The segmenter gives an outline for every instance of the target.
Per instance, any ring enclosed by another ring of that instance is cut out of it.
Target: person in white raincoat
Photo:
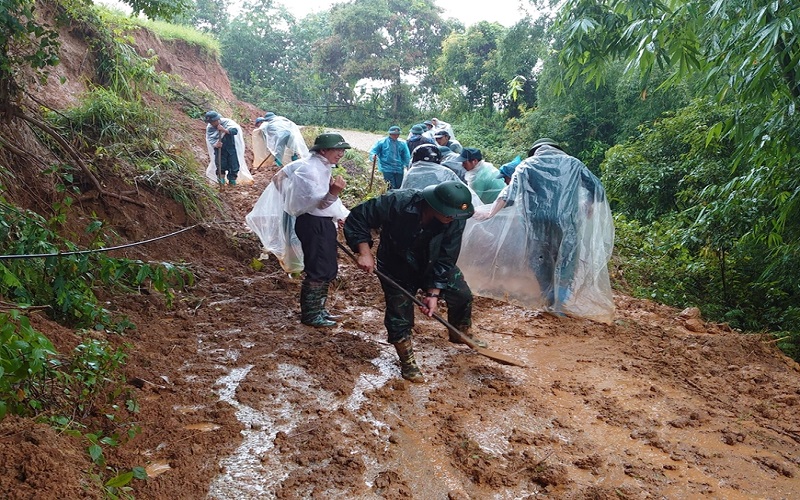
[[[244,159],[245,147],[242,130],[236,122],[231,119],[225,118],[215,111],[209,111],[205,113],[206,130],[205,137],[210,160],[205,174],[212,182],[224,185],[227,177],[228,183],[232,185],[253,183],[253,178]]]
[[[338,197],[346,184],[341,176],[332,179],[331,171],[350,146],[340,135],[327,133],[317,137],[310,156],[290,163],[277,172],[251,212],[246,217],[246,224],[257,234],[266,248],[280,259],[283,267],[291,272],[305,271],[305,276],[300,290],[301,323],[312,326],[323,327],[334,326],[336,318],[325,307],[330,282],[336,278],[338,271],[337,238],[337,224],[350,214]]]
[[[259,119],[261,122],[258,128],[254,130],[252,134],[254,154],[254,171],[266,164],[271,157],[279,168],[295,160],[309,156],[309,150],[306,145],[299,127],[289,119],[271,112],[267,112],[264,117]]]
[[[610,208],[601,183],[582,162],[564,152],[554,140],[545,138],[535,142],[529,153],[529,157],[517,166],[507,187],[489,209],[485,206],[468,222],[458,263],[475,294],[513,302],[532,308],[540,308],[555,314],[581,317],[609,324],[613,321],[614,306],[607,265],[613,250],[614,230]]]

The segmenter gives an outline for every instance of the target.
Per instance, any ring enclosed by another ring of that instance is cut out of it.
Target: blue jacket
[[[395,140],[388,136],[375,143],[369,153],[370,161],[373,157],[377,156],[379,164],[379,171],[389,173],[401,173],[409,166],[411,159],[409,150],[405,142],[399,140]]]

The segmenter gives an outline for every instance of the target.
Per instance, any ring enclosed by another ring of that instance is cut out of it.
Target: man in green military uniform
[[[393,191],[365,202],[353,208],[344,225],[344,234],[348,245],[356,252],[359,268],[371,273],[376,267],[371,248],[373,243],[371,230],[380,228],[380,241],[377,256],[377,269],[413,295],[420,289],[424,292],[422,312],[430,317],[436,312],[439,297],[447,303],[449,322],[467,335],[471,324],[472,294],[456,264],[466,221],[474,212],[469,189],[460,181],[448,181],[419,190],[411,189]],[[424,382],[424,378],[415,361],[412,347],[411,334],[414,323],[414,303],[400,290],[390,283],[381,280],[386,302],[385,323],[388,334],[388,341],[394,345],[400,358],[402,377],[412,382]],[[450,334],[450,342],[459,342],[458,336]],[[474,338],[482,347],[486,344]]]

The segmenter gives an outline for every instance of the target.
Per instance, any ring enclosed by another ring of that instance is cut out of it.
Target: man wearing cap
[[[469,189],[460,181],[448,181],[419,190],[411,189],[397,190],[369,200],[353,208],[344,225],[344,235],[349,246],[358,256],[358,266],[369,273],[376,269],[376,263],[371,250],[373,242],[372,230],[380,229],[380,242],[377,253],[377,269],[413,295],[420,289],[424,292],[422,312],[430,317],[438,310],[437,305],[440,298],[446,301],[449,322],[467,335],[471,324],[472,294],[461,272],[456,265],[466,221],[474,212]],[[424,378],[415,361],[411,338],[414,321],[414,302],[392,284],[381,280],[386,306],[384,324],[388,333],[388,341],[394,345],[400,359],[402,377],[414,383],[424,382]],[[458,336],[450,334],[450,342],[459,342]]]
[[[483,203],[486,204],[493,203],[505,186],[504,182],[498,178],[499,173],[497,168],[490,163],[484,161],[481,151],[475,148],[463,148],[457,161],[461,161],[463,167],[466,171],[465,179],[470,188],[477,193]]]
[[[377,157],[378,164],[378,168],[389,185],[390,189],[398,189],[402,183],[404,172],[411,160],[410,153],[406,142],[399,139],[400,131],[399,126],[393,125],[388,129],[388,136],[377,141],[370,151],[369,156],[370,161]]]
[[[434,138],[436,142],[439,146],[445,146],[455,153],[459,153],[460,154],[463,148],[461,144],[450,136],[449,132],[445,130],[439,130],[434,133]]]
[[[449,147],[443,146],[439,146],[439,150],[441,155],[441,160],[440,164],[454,172],[460,180],[466,184],[466,171],[462,165],[462,161],[459,161],[460,155],[451,151]]]
[[[332,170],[351,146],[339,134],[327,133],[318,136],[310,150],[311,155],[290,163],[274,176],[273,181],[283,196],[284,211],[295,218],[293,230],[301,243],[305,276],[301,286],[300,302],[302,323],[314,327],[334,327],[336,318],[325,307],[330,282],[334,280],[338,273],[337,246],[337,223],[347,218],[349,213],[340,200],[339,195],[346,185],[342,175],[332,179]]]
[[[434,131],[442,130],[446,131],[451,138],[454,139],[454,135],[452,127],[449,123],[443,121],[436,118],[432,118],[431,121]]]
[[[509,185],[514,172],[515,172],[516,168],[521,162],[521,156],[517,155],[512,161],[505,164],[500,167],[499,172],[498,178],[503,179],[506,185]],[[498,198],[499,199],[503,195],[502,191]]]
[[[247,169],[244,158],[244,143],[239,125],[233,120],[222,117],[217,111],[207,111],[203,117],[206,124],[206,141],[209,153],[211,159],[206,173],[209,178],[216,181],[221,185],[225,185],[227,178],[229,185],[236,185],[241,170],[246,181],[252,182],[252,177]]]
[[[426,130],[425,125],[421,124],[416,124],[411,127],[408,139],[407,140],[407,146],[409,151],[413,151],[417,146],[424,144],[435,144],[435,141],[431,138],[424,136]]]
[[[524,220],[525,230],[515,232],[526,235],[522,240],[498,241],[498,245],[508,245],[524,250],[523,262],[536,278],[540,295],[539,300],[544,309],[561,316],[566,313],[609,323],[613,317],[614,308],[607,268],[613,246],[614,230],[609,206],[601,183],[581,161],[565,153],[557,142],[548,138],[536,140],[528,153],[529,157],[517,166],[508,186],[499,197],[488,214],[476,215],[475,219],[484,220],[494,216],[505,207],[515,211],[507,220],[510,225],[516,220]],[[498,236],[510,231],[501,224],[493,227]],[[489,254],[493,250],[482,248],[481,254]]]

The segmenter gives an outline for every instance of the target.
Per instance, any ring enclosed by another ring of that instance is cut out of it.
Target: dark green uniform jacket
[[[365,202],[353,208],[345,223],[344,234],[349,246],[357,252],[359,243],[366,242],[372,247],[371,229],[380,229],[380,242],[377,254],[377,266],[380,271],[404,283],[417,284],[421,289],[433,288],[444,289],[459,256],[466,220],[454,220],[448,224],[443,224],[434,218],[425,229],[421,224],[421,204],[425,202],[419,190],[408,189],[393,191]]]

